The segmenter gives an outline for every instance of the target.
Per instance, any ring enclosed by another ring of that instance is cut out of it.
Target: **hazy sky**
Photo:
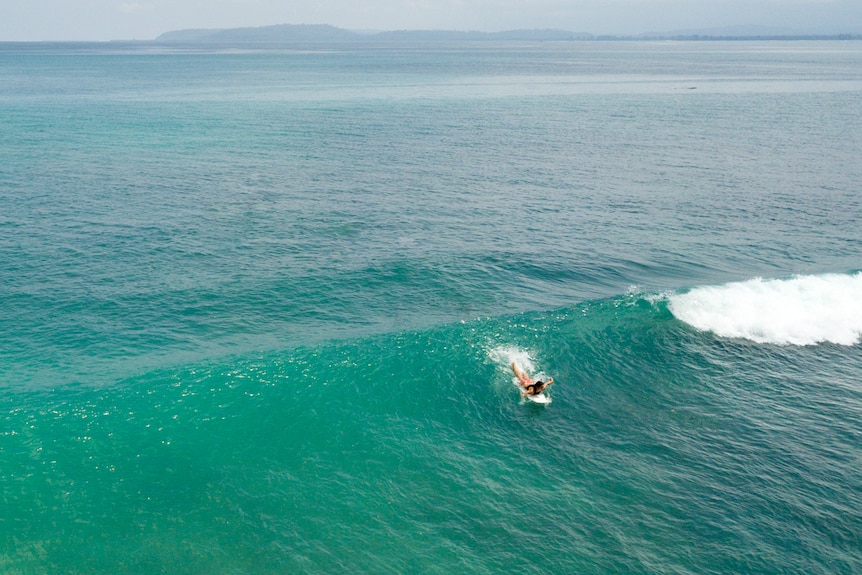
[[[733,26],[761,26],[810,33],[862,32],[862,0],[0,0],[0,41],[151,39],[166,31],[189,28],[223,28],[288,24],[328,24],[354,30],[440,29],[496,31],[524,28],[556,28],[578,32],[624,34]]]

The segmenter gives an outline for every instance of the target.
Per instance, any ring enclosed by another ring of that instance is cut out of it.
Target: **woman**
[[[517,378],[522,389],[521,396],[524,398],[529,395],[538,395],[555,381],[551,377],[546,381],[539,380],[534,382],[520,367],[517,363],[513,361],[512,366],[513,371]]]

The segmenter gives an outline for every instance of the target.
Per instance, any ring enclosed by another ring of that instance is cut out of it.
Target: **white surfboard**
[[[547,404],[551,403],[551,398],[542,393],[535,395],[526,395],[526,399],[534,403],[541,404]]]

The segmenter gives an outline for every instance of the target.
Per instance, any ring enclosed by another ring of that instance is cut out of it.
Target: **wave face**
[[[9,572],[29,572],[33,566],[49,566],[53,572],[159,572],[180,564],[184,570],[215,573],[448,572],[586,573],[649,572],[648,564],[693,573],[706,564],[718,572],[855,572],[858,567],[860,452],[858,421],[862,410],[860,346],[743,344],[693,329],[670,313],[679,296],[633,293],[550,311],[487,319],[195,364],[148,373],[104,387],[71,386],[1,393],[3,524],[15,541],[0,557]],[[555,377],[549,406],[524,403],[512,382],[511,361]],[[717,294],[798,290],[814,280],[805,278],[712,287]],[[812,278],[832,286],[858,281],[858,276]]]
[[[700,330],[709,331],[723,337],[747,339],[759,343],[810,345],[827,342],[843,345],[853,345],[859,343],[862,332],[862,272],[851,275],[831,274],[767,280],[759,278],[717,286],[698,287],[685,293],[669,296],[669,308],[676,317]]]

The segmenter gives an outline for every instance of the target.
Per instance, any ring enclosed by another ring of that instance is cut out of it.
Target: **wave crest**
[[[786,345],[811,345],[827,342],[848,346],[859,343],[862,332],[862,272],[850,275],[835,274],[796,276],[790,279],[754,279],[717,286],[699,287],[685,293],[668,296],[668,307],[675,317],[699,330],[712,332],[723,337],[743,338],[760,343],[770,343]]]

